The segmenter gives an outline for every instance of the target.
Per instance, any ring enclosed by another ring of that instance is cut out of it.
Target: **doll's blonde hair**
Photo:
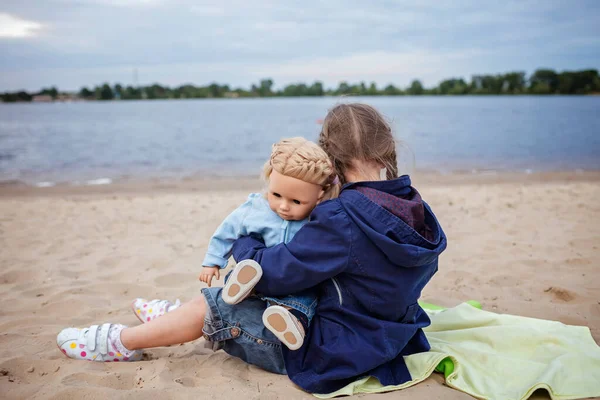
[[[283,175],[321,186],[324,191],[322,201],[337,197],[339,194],[340,188],[339,179],[336,179],[333,166],[328,156],[323,149],[313,142],[301,137],[283,139],[277,143],[273,144],[270,158],[265,164],[263,170],[263,177],[267,182],[273,170]]]

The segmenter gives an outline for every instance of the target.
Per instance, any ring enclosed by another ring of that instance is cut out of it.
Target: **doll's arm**
[[[207,266],[203,266],[202,271],[199,277],[199,280],[206,283],[210,288],[211,286],[213,277],[215,277],[217,280],[220,279],[220,275],[219,268],[218,266],[212,267]]]
[[[248,234],[244,222],[246,218],[253,208],[253,198],[251,194],[248,200],[226,217],[211,238],[202,265],[206,267],[212,267],[217,266],[222,269],[226,267],[231,253],[234,241],[240,237]]]

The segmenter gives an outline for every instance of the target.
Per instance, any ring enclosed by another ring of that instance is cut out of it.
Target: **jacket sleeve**
[[[259,263],[263,270],[263,276],[255,288],[263,294],[270,296],[286,295],[313,287],[345,270],[348,264],[351,240],[351,226],[346,215],[338,201],[330,201],[315,208],[308,223],[302,227],[288,244],[281,244],[268,248],[261,241],[251,237],[244,237],[237,240],[233,247],[233,255],[236,260],[253,259]]]
[[[205,257],[202,263],[203,266],[217,266],[222,269],[227,266],[229,257],[231,256],[232,247],[236,239],[248,234],[244,221],[253,208],[253,198],[251,194],[248,200],[227,216],[214,233],[210,240]]]

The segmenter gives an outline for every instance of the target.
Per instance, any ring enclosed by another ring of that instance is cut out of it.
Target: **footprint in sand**
[[[34,281],[37,275],[37,272],[29,270],[13,270],[0,275],[0,284],[10,284],[28,282]]]
[[[97,265],[100,267],[105,268],[112,268],[116,267],[120,264],[119,263],[123,261],[124,257],[111,256],[105,257],[98,261]]]
[[[523,283],[520,278],[512,275],[505,274],[501,274],[492,277],[488,282],[490,284],[496,287],[507,287],[512,288],[519,285]]]
[[[115,373],[100,376],[90,373],[76,373],[67,376],[62,379],[61,383],[67,386],[83,386],[87,387],[91,386],[100,387],[105,387],[120,390],[131,390],[134,386],[134,378],[133,374]]]
[[[549,293],[556,299],[559,300],[566,302],[570,302],[576,298],[575,294],[571,292],[568,290],[557,287],[550,287],[543,291]]]
[[[170,287],[177,287],[184,283],[189,282],[190,278],[190,274],[175,273],[169,274],[159,276],[154,279],[155,283],[159,285]]]
[[[185,387],[196,387],[201,385],[197,383],[196,382],[193,378],[189,377],[182,377],[174,380],[175,382],[180,384]]]
[[[582,266],[591,264],[592,262],[591,260],[583,258],[568,258],[570,259],[566,259],[565,262],[567,265],[578,266]]]

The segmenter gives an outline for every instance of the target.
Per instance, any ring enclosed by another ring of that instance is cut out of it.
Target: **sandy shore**
[[[111,321],[134,325],[138,323],[128,307],[132,299],[139,296],[188,300],[197,295],[204,285],[196,280],[210,235],[225,216],[245,199],[249,191],[261,190],[257,180],[192,180],[174,183],[158,182],[130,183],[98,187],[0,188],[0,377],[1,398],[101,399],[176,398],[313,399],[282,376],[270,374],[220,352],[215,353],[203,347],[203,339],[184,345],[146,351],[147,360],[136,364],[78,362],[66,359],[55,346],[55,334],[64,327]],[[413,182],[435,211],[449,237],[449,245],[440,262],[440,269],[423,294],[424,301],[451,306],[471,298],[481,301],[485,309],[588,326],[597,342],[600,338],[600,173],[550,173],[526,175],[455,176],[417,175]],[[438,375],[408,390],[360,398],[467,399],[471,397],[444,386]]]

